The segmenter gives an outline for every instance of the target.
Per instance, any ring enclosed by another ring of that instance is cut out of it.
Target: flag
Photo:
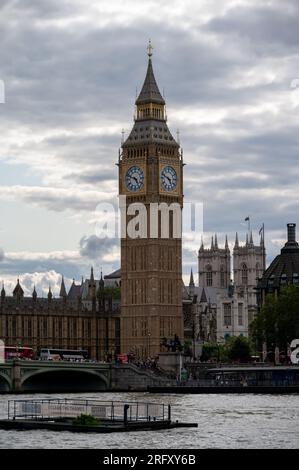
[[[249,221],[249,217],[248,215],[245,219],[245,221]]]
[[[263,226],[262,226],[259,231],[259,234],[260,236],[263,231]]]

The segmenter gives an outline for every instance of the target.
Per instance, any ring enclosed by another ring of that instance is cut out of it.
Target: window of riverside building
[[[212,270],[211,266],[209,264],[206,268],[206,282],[207,286],[211,286],[213,285]]]
[[[231,326],[232,322],[231,308],[231,304],[229,303],[225,303],[223,304],[224,318],[224,326]]]

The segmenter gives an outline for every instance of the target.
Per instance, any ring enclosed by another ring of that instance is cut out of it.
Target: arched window
[[[225,266],[221,265],[220,270],[220,285],[221,287],[225,287],[225,276],[224,267]]]
[[[242,285],[247,285],[248,283],[248,269],[246,264],[244,263],[243,263],[241,268],[242,272],[241,270],[242,275],[241,273],[242,279]]]
[[[207,286],[211,286],[213,285],[212,270],[211,266],[209,265],[207,265],[206,270],[206,282]]]

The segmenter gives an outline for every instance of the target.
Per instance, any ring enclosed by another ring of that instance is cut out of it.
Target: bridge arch
[[[43,392],[71,392],[104,391],[109,387],[109,382],[107,377],[96,371],[76,368],[72,369],[68,368],[49,368],[41,370],[31,371],[22,377],[21,386],[22,391]]]
[[[0,373],[0,392],[7,392],[11,391],[11,381],[10,379],[5,373],[1,372]]]

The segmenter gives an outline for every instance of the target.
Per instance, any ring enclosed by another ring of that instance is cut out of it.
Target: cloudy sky
[[[47,290],[49,282],[57,295],[60,274],[64,273],[68,283],[88,275],[92,263],[98,274],[102,265],[104,274],[119,267],[119,244],[113,240],[99,240],[95,234],[96,207],[99,203],[115,201],[117,192],[117,160],[122,128],[128,133],[132,125],[136,90],[142,86],[147,65],[146,46],[150,37],[154,47],[154,70],[160,89],[165,91],[169,127],[175,136],[178,128],[185,158],[185,200],[204,203],[204,238],[207,244],[215,231],[221,245],[227,232],[231,245],[237,230],[244,241],[246,233],[245,217],[250,215],[256,242],[261,224],[265,222],[268,262],[276,255],[285,239],[285,223],[298,221],[299,73],[299,4],[297,0],[223,0],[169,0],[165,1],[111,0],[0,0],[0,78],[5,84],[5,104],[0,104],[0,276],[9,291],[19,275],[27,294],[35,283],[40,293]],[[196,271],[196,242],[186,239],[184,246],[184,272]]]

